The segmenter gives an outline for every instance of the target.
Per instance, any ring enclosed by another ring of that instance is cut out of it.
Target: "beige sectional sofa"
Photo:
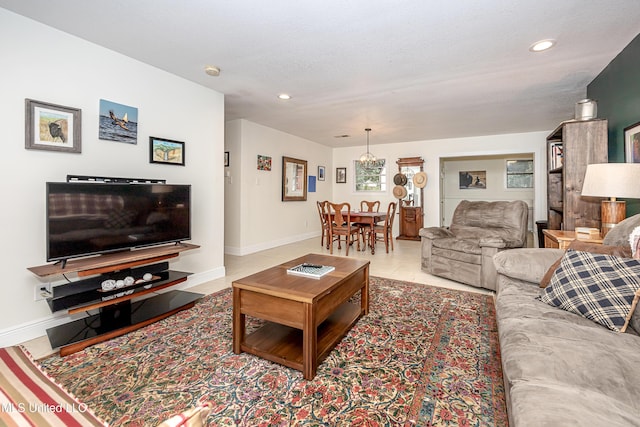
[[[516,249],[498,253],[494,258],[497,275],[496,310],[510,427],[571,426],[640,426],[640,308],[635,309],[630,327],[624,333],[612,331],[582,316],[554,307],[535,298],[542,293],[539,283],[551,265],[564,255],[564,251],[556,249]],[[628,245],[628,233],[640,224],[640,214],[623,222],[605,238],[605,244],[616,246]]]

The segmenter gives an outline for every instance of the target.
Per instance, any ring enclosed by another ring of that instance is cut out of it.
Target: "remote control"
[[[324,267],[322,265],[312,264],[305,263],[301,265],[303,266],[301,267],[316,268],[320,268]]]

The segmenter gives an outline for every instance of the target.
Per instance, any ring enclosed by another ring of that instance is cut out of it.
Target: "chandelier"
[[[372,154],[369,150],[369,133],[371,130],[371,128],[366,128],[365,130],[367,133],[367,143],[366,148],[367,146],[366,152],[360,156],[359,161],[360,165],[365,169],[370,169],[376,167],[378,163],[376,156]]]

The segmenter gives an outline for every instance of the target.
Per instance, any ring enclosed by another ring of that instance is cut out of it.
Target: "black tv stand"
[[[186,291],[174,290],[143,299],[139,298],[186,281],[190,273],[169,270],[168,259],[178,256],[180,252],[197,248],[200,246],[182,243],[100,255],[95,257],[61,261],[28,269],[40,277],[44,277],[75,272],[80,280],[53,287],[53,294],[47,301],[52,312],[64,310],[72,314],[98,310],[96,314],[48,329],[47,332],[52,348],[60,348],[60,355],[64,356],[74,353],[94,344],[125,334],[192,307],[204,295]],[[145,281],[138,281],[132,285],[107,291],[102,289],[101,284],[104,279],[119,279],[129,275],[138,280],[147,272],[152,274],[152,279]]]

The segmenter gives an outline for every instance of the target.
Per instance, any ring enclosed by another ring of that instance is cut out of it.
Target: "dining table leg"
[[[375,225],[375,223],[373,219],[371,219],[370,226],[369,238],[369,242],[371,249],[371,255],[375,254],[375,246],[376,238],[374,229]]]

